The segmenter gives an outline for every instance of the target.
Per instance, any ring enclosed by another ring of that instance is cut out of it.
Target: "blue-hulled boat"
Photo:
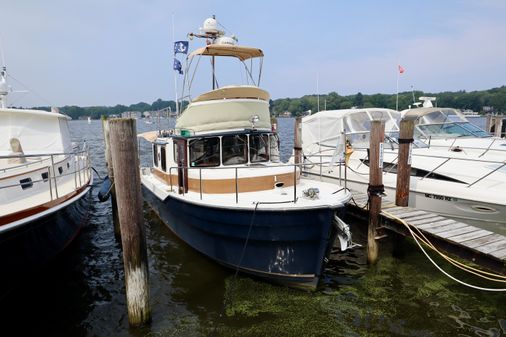
[[[209,44],[188,54],[185,83],[192,83],[195,59],[211,57],[213,89],[191,100],[177,120],[175,129],[146,133],[139,135],[152,143],[153,157],[152,167],[141,167],[141,176],[143,195],[152,208],[179,238],[201,253],[221,264],[243,272],[288,285],[315,288],[335,239],[344,226],[338,216],[351,196],[349,191],[337,184],[328,184],[301,176],[300,165],[281,163],[279,159],[278,140],[276,132],[272,130],[269,108],[269,94],[258,87],[260,76],[257,81],[253,78],[251,69],[246,63],[258,59],[260,74],[263,54],[260,49],[236,45],[235,40],[217,29],[216,19],[205,20],[203,32],[189,36],[206,38]],[[250,85],[218,86],[214,66],[221,59],[238,60],[244,64]],[[185,91],[190,85],[184,88],[182,97],[192,97]]]

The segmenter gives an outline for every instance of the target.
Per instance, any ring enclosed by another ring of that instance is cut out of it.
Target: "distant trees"
[[[360,107],[369,108],[374,107],[395,109],[396,99],[396,94],[379,94],[365,95],[360,92],[354,95],[342,96],[335,92],[319,95],[319,108],[317,95],[306,95],[299,98],[282,98],[269,101],[271,114],[275,116],[287,111],[291,112],[295,116],[299,116],[310,110],[313,114],[319,110],[347,109],[354,107]],[[464,91],[433,93],[427,93],[420,91],[399,93],[399,110],[407,109],[409,105],[413,105],[413,95],[417,101],[420,96],[433,96],[437,98],[437,106],[454,108],[464,110],[468,109],[478,112],[482,112],[484,106],[493,107],[494,112],[506,112],[506,86],[486,90],[469,92]],[[75,119],[84,116],[90,116],[94,119],[98,119],[102,115],[118,115],[126,111],[155,111],[170,107],[171,111],[176,111],[176,105],[174,101],[166,101],[158,99],[151,104],[141,102],[128,106],[119,104],[112,107],[102,106],[81,107],[77,106],[61,106],[60,111]],[[50,111],[50,107],[36,107],[40,109]],[[181,104],[183,109],[189,103],[185,101]]]
[[[437,106],[454,108],[464,110],[468,109],[477,112],[482,112],[484,106],[493,107],[495,112],[506,112],[506,86],[480,91],[467,92],[465,91],[432,93],[428,93],[420,91],[399,93],[399,109],[403,110],[414,104],[413,97],[414,95],[416,102],[420,96],[433,96],[437,98],[436,102]],[[327,110],[341,109],[345,109],[353,107],[360,107],[369,108],[374,107],[395,109],[396,103],[396,94],[379,94],[365,95],[360,92],[355,95],[342,96],[335,92],[331,92],[327,94],[320,95],[320,110],[324,110],[325,104]],[[297,116],[308,110],[314,112],[318,111],[317,106],[317,95],[307,95],[299,98],[287,98],[271,100],[271,113],[276,116],[283,112],[288,111]]]

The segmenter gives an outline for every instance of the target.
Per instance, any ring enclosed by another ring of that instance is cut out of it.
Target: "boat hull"
[[[2,277],[0,279],[0,297],[4,295],[15,286],[18,282],[44,266],[67,247],[78,234],[84,223],[89,210],[91,197],[90,188],[86,188],[82,194],[69,204],[55,211],[4,231],[0,232],[0,268]]]
[[[144,198],[163,221],[178,237],[199,252],[225,266],[275,282],[297,287],[315,288],[322,270],[335,238],[335,231],[332,223],[335,209],[330,208],[281,210],[265,209],[265,205],[259,205],[257,209],[230,209],[197,204],[169,196],[163,201],[144,186],[142,187]]]

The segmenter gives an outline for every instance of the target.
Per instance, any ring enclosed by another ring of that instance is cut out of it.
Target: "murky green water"
[[[139,329],[129,329],[127,317],[121,249],[113,234],[109,204],[93,204],[88,225],[67,252],[46,269],[20,285],[19,289],[0,303],[0,336],[298,336],[506,336],[506,293],[486,293],[461,286],[443,276],[426,260],[414,244],[390,237],[381,242],[380,260],[373,268],[366,265],[365,248],[357,248],[346,253],[334,255],[327,267],[319,289],[313,293],[281,287],[240,275],[235,277],[234,271],[223,268],[197,253],[175,237],[145,205],[144,210],[147,233],[153,320],[151,324]],[[94,153],[93,160],[99,172],[104,172],[100,124],[96,120],[89,126],[84,122],[75,121],[71,125],[74,136],[86,138]],[[364,225],[349,218],[356,242],[365,243]],[[449,267],[441,259],[435,258],[445,269],[468,282],[483,285],[488,285]],[[293,120],[288,119],[279,121],[280,130],[285,139],[290,139]],[[393,248],[393,242],[401,242],[401,250]],[[139,130],[145,129],[147,125],[139,124]],[[290,144],[286,141],[284,148],[289,150]]]

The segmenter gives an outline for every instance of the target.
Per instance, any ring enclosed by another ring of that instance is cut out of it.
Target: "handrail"
[[[199,180],[199,191],[200,199],[202,200],[203,193],[202,180],[202,170],[234,170],[234,188],[235,200],[237,204],[239,201],[239,178],[239,170],[252,169],[252,166],[241,166],[219,167],[198,167],[176,166],[170,166],[168,170],[170,186],[170,192],[175,192],[174,186],[172,182],[173,176],[173,170],[183,169],[183,176],[185,169],[190,170],[198,170],[199,174],[198,178]],[[290,202],[297,203],[297,168],[299,168],[302,175],[303,170],[302,168],[306,165],[305,163],[295,164],[289,163],[291,164],[284,164],[272,165],[258,166],[254,166],[254,169],[258,169],[263,168],[267,169],[271,168],[282,167],[287,168],[292,167],[294,168],[293,175],[293,190],[294,188],[293,200]],[[185,179],[183,179],[183,192],[185,189]],[[329,162],[322,162],[322,165],[331,163]],[[345,186],[346,184],[346,171],[345,173]],[[340,165],[342,164],[340,161]],[[184,197],[184,191],[183,194]]]
[[[52,162],[49,166],[43,166],[35,170],[25,172],[26,176],[31,178],[34,172],[47,173],[47,177],[42,177],[41,179],[29,180],[32,185],[40,183],[49,183],[48,190],[42,190],[41,193],[49,192],[49,202],[59,198],[62,191],[59,187],[63,178],[66,183],[73,181],[64,178],[71,176],[74,176],[74,191],[83,186],[90,181],[92,172],[89,151],[86,149],[68,153],[43,154],[49,158],[37,162],[42,162],[47,160]],[[16,182],[18,183],[0,186],[0,190],[5,190],[9,188],[18,188],[26,185],[26,183]],[[59,165],[63,168],[62,162],[67,162],[67,172],[57,175],[56,172]],[[29,155],[1,156],[0,158],[11,157],[40,157],[42,154],[33,154]],[[60,156],[65,155],[64,159],[55,162],[55,156]],[[6,177],[6,179],[10,180],[25,174],[18,174],[12,177]],[[77,181],[77,175],[79,175],[79,187]]]

